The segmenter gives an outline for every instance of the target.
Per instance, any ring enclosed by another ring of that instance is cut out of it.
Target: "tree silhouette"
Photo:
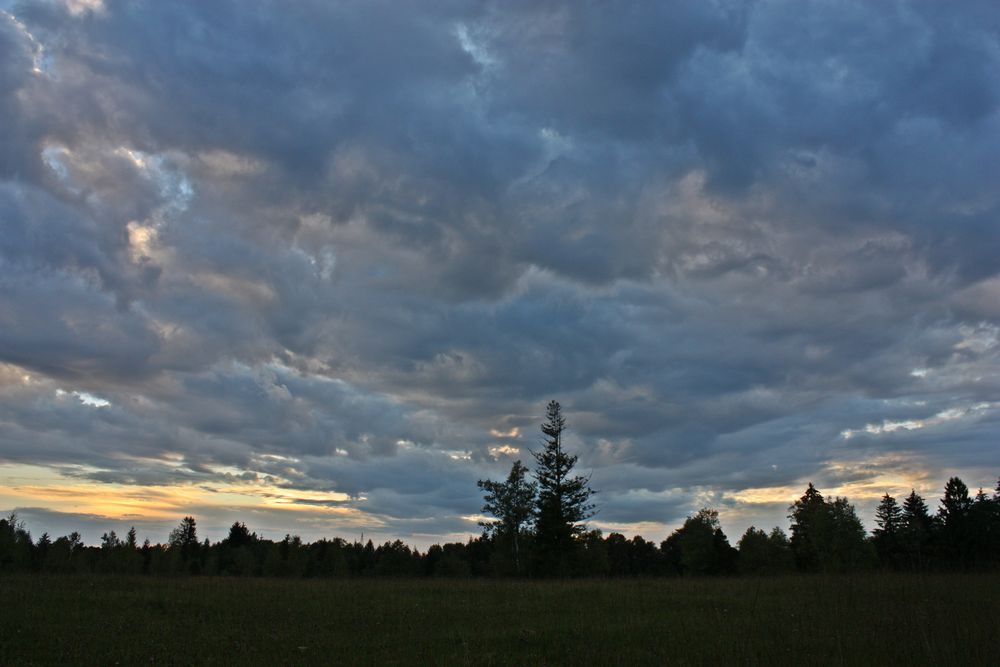
[[[820,548],[819,539],[827,519],[827,510],[825,501],[822,495],[810,481],[804,495],[790,507],[791,513],[788,517],[792,520],[790,545],[798,568],[805,571],[814,571],[820,568]]]
[[[682,574],[690,575],[722,574],[734,571],[738,552],[730,546],[718,520],[718,510],[703,508],[693,515],[688,517],[682,527],[669,536],[661,548],[672,562],[673,567]]]
[[[878,534],[894,537],[898,532],[902,518],[902,510],[895,499],[887,493],[885,493],[879,505],[876,510],[876,523],[878,527],[874,532],[877,536]]]
[[[545,437],[544,448],[539,452],[532,452],[537,465],[535,474],[538,490],[536,509],[536,550],[540,571],[546,574],[563,574],[568,572],[571,558],[576,547],[577,538],[585,531],[582,523],[594,515],[594,507],[589,501],[593,493],[589,486],[589,478],[570,475],[578,457],[566,454],[562,447],[562,436],[567,427],[559,403],[553,400],[546,406],[546,421],[540,428]]]
[[[740,539],[737,546],[739,553],[738,568],[741,573],[750,574],[775,574],[788,571],[793,569],[794,564],[788,538],[779,527],[775,527],[770,534],[751,525]]]
[[[949,521],[959,521],[965,518],[973,502],[969,495],[969,490],[966,484],[958,477],[951,477],[945,485],[944,492],[939,509],[938,514],[947,526]]]
[[[31,537],[24,524],[17,516],[16,512],[11,512],[6,519],[0,519],[0,572],[6,571],[23,571],[29,569],[32,564],[34,547]]]
[[[971,558],[971,543],[969,532],[970,514],[973,502],[966,484],[957,476],[949,479],[945,486],[937,517],[940,527],[937,549],[940,556],[955,566],[969,567]]]
[[[513,465],[505,482],[496,482],[489,480],[479,480],[478,485],[485,495],[484,512],[496,517],[495,521],[480,522],[486,531],[500,543],[509,542],[515,573],[521,573],[521,534],[533,518],[536,486],[526,479],[527,469],[519,459]]]
[[[197,573],[200,569],[198,558],[200,547],[197,537],[196,521],[191,515],[183,518],[179,525],[170,532],[169,539],[170,550],[175,553],[182,566],[192,573]]]
[[[996,511],[993,500],[980,488],[972,503],[969,512],[967,530],[969,537],[970,558],[974,567],[981,568],[986,567],[997,558],[997,554],[993,553],[992,547],[996,541],[995,536],[991,533],[997,528],[994,524]]]
[[[876,510],[876,522],[877,528],[873,530],[873,541],[881,562],[885,565],[895,568],[899,566],[900,550],[900,543],[899,539],[902,526],[903,511],[894,498],[886,492]]]
[[[42,564],[43,571],[65,573],[72,572],[74,568],[73,556],[74,548],[74,544],[69,537],[64,536],[56,539],[47,550],[47,554],[45,560]]]
[[[805,571],[841,571],[857,569],[870,565],[875,558],[871,545],[867,542],[865,530],[853,507],[846,498],[837,498],[828,502],[810,482],[804,495],[791,506],[792,532],[791,545],[798,568]]]
[[[47,532],[44,532],[37,541],[35,545],[33,554],[34,558],[33,569],[39,572],[43,567],[49,551],[52,545],[51,538]]]
[[[196,521],[191,515],[183,518],[179,525],[170,532],[169,539],[169,545],[174,548],[180,548],[189,547],[193,545],[197,546],[198,542],[197,535]]]
[[[110,551],[122,546],[122,542],[113,529],[103,534],[101,540],[101,548],[104,550]]]
[[[1000,565],[1000,479],[998,479],[994,494],[992,500],[992,517],[989,526],[989,538],[988,543],[994,566]]]
[[[244,523],[236,521],[231,526],[227,537],[223,542],[227,547],[236,548],[248,545],[256,541],[256,534],[252,534]]]
[[[821,566],[824,571],[840,572],[864,569],[875,564],[876,556],[873,546],[867,541],[865,529],[858,516],[854,507],[847,498],[836,497],[833,502],[827,502],[829,522],[824,526],[825,530],[820,536],[820,546]]]
[[[911,488],[911,492],[904,501],[902,511],[900,530],[900,540],[902,549],[906,556],[910,568],[922,568],[926,566],[927,554],[927,547],[930,541],[933,527],[933,520],[929,513],[928,508],[923,498]]]
[[[658,546],[638,535],[629,538],[614,532],[605,539],[599,530],[581,532],[580,519],[592,513],[585,479],[571,475],[575,458],[560,450],[565,423],[555,403],[543,428],[548,451],[535,456],[540,465],[535,479],[561,480],[547,498],[562,500],[562,509],[577,509],[564,514],[562,551],[543,542],[544,550],[535,549],[538,541],[530,529],[532,508],[536,520],[546,517],[539,493],[533,508],[527,471],[521,462],[515,462],[505,482],[480,481],[486,502],[484,509],[497,519],[484,523],[485,533],[464,543],[436,544],[423,554],[396,539],[376,547],[370,540],[349,543],[340,538],[318,540],[310,545],[292,534],[276,542],[250,532],[244,524],[236,521],[223,541],[198,543],[196,520],[185,516],[164,545],[146,542],[139,548],[134,526],[123,540],[110,530],[102,535],[98,546],[85,546],[77,532],[53,540],[45,533],[36,542],[16,514],[0,519],[0,572],[192,574],[305,577],[408,576],[466,577],[523,574],[567,574],[597,576],[716,575],[737,571],[747,574],[782,573],[797,564],[802,569],[826,572],[857,571],[875,562],[876,552],[883,564],[898,568],[974,569],[988,571],[1000,564],[1000,483],[994,494],[982,489],[973,496],[958,477],[948,479],[937,515],[932,517],[923,498],[913,489],[900,506],[892,496],[884,494],[876,512],[876,526],[868,539],[853,507],[846,498],[826,498],[811,484],[791,508],[793,543],[778,527],[768,534],[751,526],[739,541],[739,552],[729,546],[715,510],[706,508],[687,518],[683,525]],[[513,543],[504,541],[505,533],[525,538],[514,554],[523,570],[511,566]],[[549,477],[541,464],[549,461],[559,464]],[[576,490],[576,495],[558,495],[558,489]]]

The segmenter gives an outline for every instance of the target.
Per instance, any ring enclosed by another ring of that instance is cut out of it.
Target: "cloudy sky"
[[[1000,467],[1000,6],[993,0],[951,3],[927,1],[439,2],[0,0],[0,511],[17,509],[35,535],[80,530],[91,543],[110,527],[159,540],[187,513],[214,539],[236,518],[265,535],[400,537],[418,546],[474,535],[482,502],[475,480],[500,477],[537,446],[545,402],[557,398],[568,414],[568,446],[599,493],[595,526],[660,540],[701,505],[716,507],[733,542],[749,524],[787,526],[787,506],[811,480],[824,492],[850,496],[869,525],[876,497],[919,490],[935,505],[947,476],[959,473],[971,487],[994,487]]]

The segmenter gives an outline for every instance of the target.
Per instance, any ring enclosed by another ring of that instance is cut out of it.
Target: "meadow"
[[[0,663],[7,665],[54,664],[274,664],[583,665],[587,664],[750,665],[995,665],[1000,638],[1000,575],[926,575],[908,574],[756,578],[535,581],[485,580],[334,580],[13,575],[0,578]]]

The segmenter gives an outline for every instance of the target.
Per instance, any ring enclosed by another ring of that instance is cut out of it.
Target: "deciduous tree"
[[[496,482],[489,480],[479,480],[478,485],[485,495],[483,511],[496,519],[479,523],[496,542],[509,544],[515,572],[521,573],[521,550],[522,534],[532,521],[535,507],[536,485],[527,479],[528,470],[519,459],[514,463],[506,480],[502,482]]]

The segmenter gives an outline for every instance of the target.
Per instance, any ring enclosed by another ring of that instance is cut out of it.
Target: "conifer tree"
[[[937,516],[940,527],[936,551],[948,566],[966,567],[970,565],[972,545],[969,532],[970,516],[973,502],[966,485],[959,477],[951,477],[946,484]]]
[[[878,527],[874,532],[877,535],[885,535],[891,537],[895,537],[900,527],[902,519],[902,510],[899,506],[895,498],[886,493],[883,497],[876,511],[876,523]]]
[[[911,566],[922,567],[926,564],[926,548],[931,536],[933,521],[926,504],[921,496],[911,489],[911,493],[904,501],[901,522],[901,539],[904,551],[908,554]]]
[[[938,515],[945,525],[962,523],[970,510],[972,503],[967,485],[958,477],[951,477],[946,484]]]
[[[873,540],[880,560],[883,564],[894,568],[899,565],[900,545],[900,535],[903,512],[895,498],[886,493],[876,509],[876,523],[877,527],[873,532]]]
[[[997,555],[993,553],[993,548],[996,541],[991,533],[996,527],[994,523],[995,515],[994,501],[981,487],[974,499],[969,512],[968,529],[972,564],[977,568],[984,568],[996,560]]]
[[[546,413],[547,421],[540,427],[545,437],[544,447],[541,451],[532,453],[537,465],[535,476],[538,488],[536,507],[536,543],[540,570],[545,574],[566,574],[579,535],[585,531],[582,523],[594,515],[594,506],[589,502],[593,492],[589,486],[589,478],[570,475],[578,457],[566,454],[562,446],[562,437],[566,427],[566,421],[562,414],[560,404],[553,400],[547,406]]]
[[[819,569],[820,561],[820,550],[819,539],[820,535],[825,529],[825,525],[828,521],[828,514],[825,499],[810,481],[804,494],[790,507],[791,513],[788,517],[792,520],[790,545],[798,568],[805,571],[813,571]]]
[[[833,501],[826,501],[817,489],[810,483],[804,495],[791,506],[792,532],[791,545],[798,568],[807,571],[847,571],[867,567],[876,558],[871,546],[865,539],[866,533],[853,507],[846,498],[835,497]]]

